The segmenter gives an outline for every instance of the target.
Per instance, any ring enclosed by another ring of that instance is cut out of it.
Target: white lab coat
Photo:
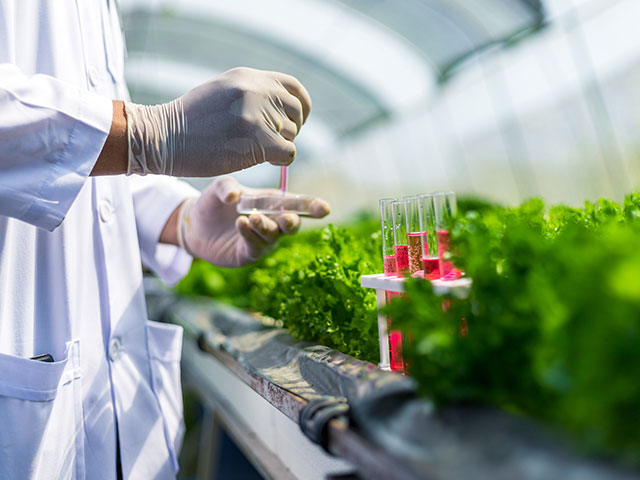
[[[178,280],[189,267],[191,258],[179,248],[158,244],[159,235],[170,213],[194,190],[177,180],[159,177],[88,177],[110,129],[113,99],[128,98],[123,78],[123,46],[114,0],[0,0],[0,479],[115,479],[116,418],[125,479],[172,478],[177,470],[176,458],[182,434],[182,407],[179,366],[182,333],[179,327],[147,322],[142,285],[141,259],[169,283]],[[55,363],[38,362],[28,358],[45,353],[53,355]]]

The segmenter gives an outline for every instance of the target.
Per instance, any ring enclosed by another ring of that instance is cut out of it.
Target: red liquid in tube
[[[402,353],[402,333],[398,330],[391,330],[389,333],[389,341],[390,363],[390,369],[395,372],[404,373],[404,363]]]
[[[396,272],[397,268],[396,263],[396,255],[390,255],[388,256],[383,256],[383,264],[384,272],[385,276],[396,276]]]
[[[424,278],[427,280],[434,280],[440,278],[439,261],[439,257],[433,256],[435,257],[427,257],[422,259],[424,274]]]
[[[387,327],[389,330],[388,337],[389,349],[390,367],[392,371],[404,372],[402,353],[402,336],[400,330],[390,330],[391,326],[391,318],[388,318],[388,323]],[[383,256],[384,275],[388,277],[396,277],[397,265],[395,255],[390,255],[388,256]],[[390,303],[392,299],[403,295],[400,293],[389,291],[385,291],[386,302]]]
[[[448,260],[444,260],[443,257],[446,252],[450,251],[450,232],[447,230],[437,231],[439,265],[441,279],[448,281],[458,279],[461,275],[461,271],[455,268],[452,262]]]
[[[409,271],[408,245],[398,245],[395,247],[396,257],[396,272],[397,276],[402,276],[407,275]]]

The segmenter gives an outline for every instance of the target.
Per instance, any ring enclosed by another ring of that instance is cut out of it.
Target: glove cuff
[[[180,209],[177,222],[177,238],[179,246],[192,256],[197,257],[188,246],[185,238],[192,230],[193,226],[190,214],[191,206],[197,201],[199,197],[191,197],[184,201]]]
[[[128,144],[129,149],[127,175],[137,174],[141,175],[154,174],[161,174],[175,176],[182,176],[183,162],[185,147],[186,119],[181,98],[168,103],[152,106],[146,106],[125,102],[125,112],[127,119]]]

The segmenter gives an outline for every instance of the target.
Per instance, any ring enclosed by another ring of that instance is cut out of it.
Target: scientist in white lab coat
[[[309,112],[310,98],[295,78],[283,74],[235,68],[165,105],[147,107],[116,101],[129,99],[123,77],[123,44],[114,0],[0,0],[0,479],[150,479],[175,477],[183,426],[179,366],[182,333],[180,327],[146,321],[141,261],[171,284],[188,270],[193,254],[218,265],[237,266],[251,262],[268,252],[280,235],[296,231],[300,218],[292,215],[271,219],[263,216],[237,217],[234,205],[243,188],[229,177],[219,178],[202,194],[171,176],[217,176],[267,161],[279,165],[290,163],[295,155],[294,138]],[[328,204],[317,200],[313,206],[316,217],[328,213]]]

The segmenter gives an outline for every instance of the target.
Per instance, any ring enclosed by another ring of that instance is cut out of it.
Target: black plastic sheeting
[[[151,318],[179,323],[185,327],[185,338],[206,343],[206,349],[219,349],[228,353],[246,370],[309,401],[334,398],[347,400],[350,425],[371,442],[396,457],[416,473],[416,478],[443,479],[464,479],[607,480],[640,479],[640,472],[627,470],[607,462],[584,458],[572,451],[560,436],[527,419],[515,417],[499,410],[482,406],[459,406],[436,409],[430,401],[417,396],[414,382],[408,377],[379,370],[376,366],[322,346],[292,339],[285,329],[267,325],[258,317],[240,310],[208,300],[178,299],[164,292],[160,294],[147,294]]]

